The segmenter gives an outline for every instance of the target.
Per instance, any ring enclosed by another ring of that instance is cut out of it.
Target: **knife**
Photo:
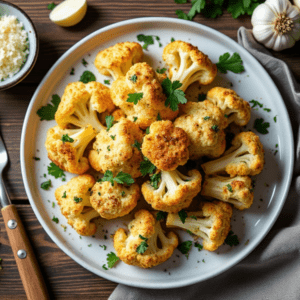
[[[1,210],[4,222],[11,246],[19,272],[28,300],[37,300],[50,299],[47,290],[43,277],[29,240],[26,234],[24,227],[18,214],[16,207],[12,204],[5,187],[2,175],[3,170],[6,166],[8,161],[8,157],[6,149],[0,134],[0,201],[2,208]]]

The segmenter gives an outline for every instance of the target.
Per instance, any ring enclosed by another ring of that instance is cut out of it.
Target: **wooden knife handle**
[[[37,300],[50,299],[47,290],[45,283],[43,279],[42,274],[26,233],[23,225],[20,218],[14,205],[8,205],[1,210],[9,239],[11,246],[18,268],[20,275],[28,300]]]

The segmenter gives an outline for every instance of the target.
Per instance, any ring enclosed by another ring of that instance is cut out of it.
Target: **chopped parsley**
[[[191,242],[193,241],[185,241],[178,245],[177,249],[188,258],[188,254],[191,249],[193,243]]]
[[[49,121],[50,120],[54,120],[54,117],[58,107],[61,100],[59,96],[57,94],[53,95],[52,94],[52,98],[51,103],[54,105],[48,104],[46,106],[42,106],[37,112],[37,114],[40,118],[41,121],[45,120]]]
[[[40,158],[38,157],[33,157],[34,160],[39,161],[40,161]]]
[[[110,145],[108,145],[107,148],[108,151],[112,150],[110,149]]]
[[[157,173],[153,175],[150,175],[150,184],[154,189],[158,189],[158,183],[160,182],[161,178],[161,173]]]
[[[165,73],[167,69],[165,68],[160,68],[162,69],[157,68],[156,71],[156,72],[160,74],[164,74]]]
[[[163,91],[167,98],[165,102],[165,106],[168,107],[168,106],[174,111],[178,110],[178,104],[183,104],[187,103],[187,99],[185,97],[185,93],[181,90],[178,89],[183,85],[178,81],[171,82],[170,78],[167,78],[163,80],[162,85]]]
[[[157,121],[161,121],[162,120],[159,112],[157,116]]]
[[[229,245],[230,247],[235,246],[236,246],[240,243],[239,242],[237,235],[234,235],[233,231],[229,231],[228,235],[225,240],[225,244]]]
[[[153,173],[156,167],[152,163],[147,157],[146,157],[145,156],[143,161],[141,161],[140,165],[140,169],[142,176],[147,176],[145,175],[149,174]]]
[[[216,125],[214,125],[210,128],[217,133],[219,131],[219,127]]]
[[[126,196],[125,195],[125,191],[122,191],[121,194],[122,197]]]
[[[231,192],[232,194],[233,191],[232,186],[229,184],[226,185],[226,186],[230,193]]]
[[[104,176],[99,180],[97,181],[103,182],[107,181],[111,182],[111,185],[114,186],[114,181],[120,184],[123,184],[130,185],[134,183],[134,179],[132,178],[130,174],[123,172],[122,171],[117,174],[117,176],[113,177],[113,173],[109,170],[107,170],[104,174]]]
[[[133,122],[136,122],[138,118],[139,117],[133,117]]]
[[[132,82],[136,83],[137,79],[137,75],[135,74],[131,76],[130,79]]]
[[[70,75],[74,75],[75,73],[75,69],[73,67],[70,72]]]
[[[234,73],[240,73],[244,71],[244,67],[242,64],[243,62],[240,56],[237,52],[233,53],[231,57],[230,58],[230,54],[227,52],[219,57],[219,61],[216,65],[218,69],[219,72],[223,73],[227,73],[227,71],[230,71]]]
[[[170,41],[173,42],[176,40],[172,37]]]
[[[41,188],[45,190],[50,190],[48,189],[52,186],[50,178],[49,180],[42,183],[41,184]]]
[[[264,122],[264,119],[262,118],[257,118],[254,123],[254,127],[259,133],[264,134],[268,134],[269,132],[267,128],[271,127],[269,122]]]
[[[59,223],[59,219],[54,216],[53,215],[52,221],[56,223],[57,225]]]
[[[116,135],[110,135],[111,139],[114,140],[115,140]]]
[[[74,202],[78,203],[83,201],[83,199],[76,196],[75,195],[73,199],[74,201]]]
[[[104,263],[102,267],[104,270],[108,270],[108,269]]]
[[[273,119],[276,124],[277,121],[277,117],[276,115]]]
[[[80,76],[80,80],[78,81],[85,83],[85,84],[93,81],[96,81],[96,77],[95,76],[92,72],[88,71],[84,71],[82,75]]]
[[[98,245],[105,250],[107,249],[106,245]]]
[[[50,2],[47,6],[47,7],[48,10],[52,10],[58,5],[53,2],[51,4]]]
[[[85,59],[82,59],[82,64],[86,67],[88,63]]]
[[[89,244],[88,247],[91,247],[92,245],[93,244]]]
[[[156,218],[157,221],[164,220],[167,218],[168,213],[167,212],[159,211],[158,213],[157,211]]]
[[[143,34],[139,34],[137,37],[138,41],[142,42],[145,44],[141,47],[144,48],[142,49],[149,50],[147,49],[149,45],[153,45],[154,44],[154,40],[153,37],[155,37],[158,42],[161,39],[157,36],[147,35],[149,36],[147,36]],[[160,48],[161,47],[161,43],[159,43]]]
[[[110,85],[110,80],[104,80],[104,83],[108,85]]]
[[[74,143],[74,139],[68,136],[70,135],[66,134],[64,135],[63,135],[61,139],[63,142],[63,143],[68,142],[72,143],[73,141]]]
[[[136,148],[140,151],[141,151],[141,145],[143,144],[139,143],[136,139],[134,143],[132,146]]]
[[[186,219],[188,216],[185,210],[183,208],[182,210],[178,212],[178,215],[180,219],[183,224],[185,223]]]
[[[148,246],[147,242],[148,238],[142,237],[144,236],[139,235],[139,238],[143,240],[140,245],[136,248],[136,252],[140,254],[142,254],[147,250]]]
[[[106,116],[105,118],[107,129],[105,130],[109,131],[109,130],[113,125],[114,117],[110,115],[108,116]]]
[[[60,178],[64,178],[66,176],[63,170],[58,167],[57,165],[52,162],[51,162],[47,169],[48,169],[48,174],[53,176],[56,178],[54,179]]]
[[[55,202],[52,202],[52,206],[54,209],[55,205]]]
[[[150,133],[150,126],[146,128],[145,133],[148,134]]]
[[[66,191],[64,191],[64,194],[63,192],[62,198],[66,198],[67,196]]]
[[[269,112],[272,110],[268,108],[264,108],[263,110]]]
[[[198,247],[198,251],[201,251],[203,248],[203,246],[197,242],[195,242],[194,245],[197,249]]]
[[[263,106],[264,105],[260,103],[260,102],[253,99],[250,101],[248,102],[254,105],[251,106],[251,108],[256,108],[254,107],[258,106],[262,108]]]
[[[207,120],[211,119],[210,118],[209,116],[206,116],[202,119]]]
[[[193,215],[192,215],[189,217],[195,220],[197,220],[197,217]]]
[[[128,94],[128,97],[127,102],[130,102],[135,104],[136,105],[140,99],[141,100],[143,97],[143,93],[131,93],[133,94]]]

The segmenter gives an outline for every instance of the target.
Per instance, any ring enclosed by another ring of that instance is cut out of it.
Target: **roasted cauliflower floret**
[[[212,202],[203,202],[199,211],[187,212],[188,217],[185,219],[185,223],[182,222],[178,214],[168,214],[167,221],[167,227],[173,227],[182,228],[190,231],[203,239],[203,249],[210,251],[214,251],[223,244],[230,230],[230,223],[232,215],[232,208],[230,204],[219,201]]]
[[[232,146],[219,158],[215,160],[205,163],[201,165],[205,173],[209,175],[212,174],[220,174],[226,173],[233,177],[239,175],[243,176],[250,175],[250,176],[259,174],[262,170],[264,165],[264,150],[259,138],[255,133],[251,132],[241,132],[235,136],[232,142]]]
[[[108,170],[112,171],[114,175],[122,171],[123,172],[128,173],[134,178],[141,176],[139,168],[140,167],[140,163],[143,159],[139,146],[142,142],[144,133],[139,129],[138,125],[123,117],[119,122],[112,126],[109,131],[105,130],[101,131],[96,137],[96,140],[93,145],[93,150],[90,151],[88,158],[91,165],[94,169],[102,173]]]
[[[160,181],[157,185],[157,189],[153,182],[149,181],[145,182],[142,186],[142,193],[146,201],[156,210],[164,211],[174,213],[176,213],[183,209],[188,207],[192,201],[195,196],[200,192],[201,188],[201,182],[202,178],[200,172],[196,170],[192,170],[188,172],[188,177],[182,174],[177,170],[172,171],[161,171],[161,177]]]
[[[67,128],[72,125],[78,127],[84,127],[90,124],[99,132],[105,128],[98,119],[98,113],[111,112],[115,107],[110,97],[110,90],[100,83],[94,82],[86,84],[79,82],[72,83],[69,83],[66,87],[55,115],[55,119],[58,125],[62,128]]]
[[[212,63],[208,56],[203,53],[196,47],[188,43],[181,41],[174,41],[166,46],[163,51],[163,59],[169,67],[169,78],[173,81],[179,81],[182,83],[181,90],[185,91],[189,85],[190,85],[194,82],[198,82],[202,85],[208,85],[213,81],[217,74],[217,69],[216,65]]]
[[[225,150],[226,146],[225,134],[224,129],[226,125],[226,121],[224,115],[219,108],[209,101],[197,102],[189,102],[181,107],[183,114],[174,121],[174,126],[182,128],[187,134],[190,140],[189,153],[190,159],[195,160],[205,156],[212,158],[215,158],[221,156]]]
[[[252,205],[254,196],[252,185],[251,178],[247,176],[228,177],[220,176],[206,176],[201,191],[201,195],[211,198],[217,199],[223,201],[233,204],[236,209],[243,210],[248,208]]]
[[[146,210],[139,210],[135,215],[135,219],[128,224],[129,234],[122,228],[117,230],[114,236],[114,247],[117,253],[117,255],[125,264],[134,265],[143,268],[151,268],[164,262],[171,257],[175,249],[178,245],[178,239],[175,233],[169,232],[166,236],[163,231],[160,224],[150,212]]]
[[[239,126],[244,126],[250,121],[251,113],[251,109],[249,103],[238,96],[236,92],[230,89],[225,88],[221,87],[216,87],[210,90],[209,90],[207,94],[206,99],[210,101],[220,108],[224,114],[226,118],[227,122],[227,126],[233,122]]]
[[[92,222],[92,219],[99,217],[99,214],[91,207],[90,198],[90,191],[95,183],[95,180],[93,176],[86,174],[72,178],[66,185],[63,185],[56,189],[55,193],[55,197],[63,215],[67,218],[68,223],[76,230],[78,234],[87,236],[94,235],[96,231],[96,224]]]
[[[93,208],[99,213],[102,218],[107,219],[112,219],[123,216],[127,214],[134,209],[141,194],[139,185],[135,183],[129,186],[124,185],[116,183],[112,186],[111,182],[106,181],[104,182],[97,182],[92,188],[90,201]]]
[[[136,63],[141,61],[143,54],[143,50],[140,44],[136,42],[122,42],[110,47],[105,49],[99,52],[96,57],[94,63],[99,72],[104,75],[108,76],[112,76],[115,80],[121,77],[125,76],[130,67]]]
[[[86,172],[90,167],[89,163],[87,158],[83,156],[86,148],[91,141],[96,135],[95,129],[90,125],[86,126],[86,127],[78,129],[62,129],[58,126],[53,127],[48,130],[45,145],[48,155],[49,159],[51,160],[58,166],[63,170],[76,174],[82,174]]]
[[[130,68],[125,77],[120,78],[112,83],[111,90],[111,96],[114,104],[122,109],[127,116],[128,119],[138,124],[142,129],[146,129],[152,123],[157,120],[158,114],[164,120],[173,120],[177,115],[179,111],[172,111],[171,108],[165,106],[166,98],[156,72],[146,63],[137,63]]]
[[[189,139],[187,135],[183,129],[175,127],[171,121],[167,120],[168,121],[157,121],[151,124],[150,129],[150,134],[145,135],[142,146],[142,151],[143,155],[147,157],[158,169],[165,171],[169,171],[174,170],[180,165],[185,165],[189,157],[189,153],[188,149],[189,143]]]

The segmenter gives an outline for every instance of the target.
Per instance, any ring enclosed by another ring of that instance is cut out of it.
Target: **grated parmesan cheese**
[[[29,52],[28,47],[28,43],[27,32],[25,31],[21,22],[19,22],[15,16],[5,16],[0,17],[0,82],[7,78],[11,77],[19,71],[26,60],[27,56]]]

